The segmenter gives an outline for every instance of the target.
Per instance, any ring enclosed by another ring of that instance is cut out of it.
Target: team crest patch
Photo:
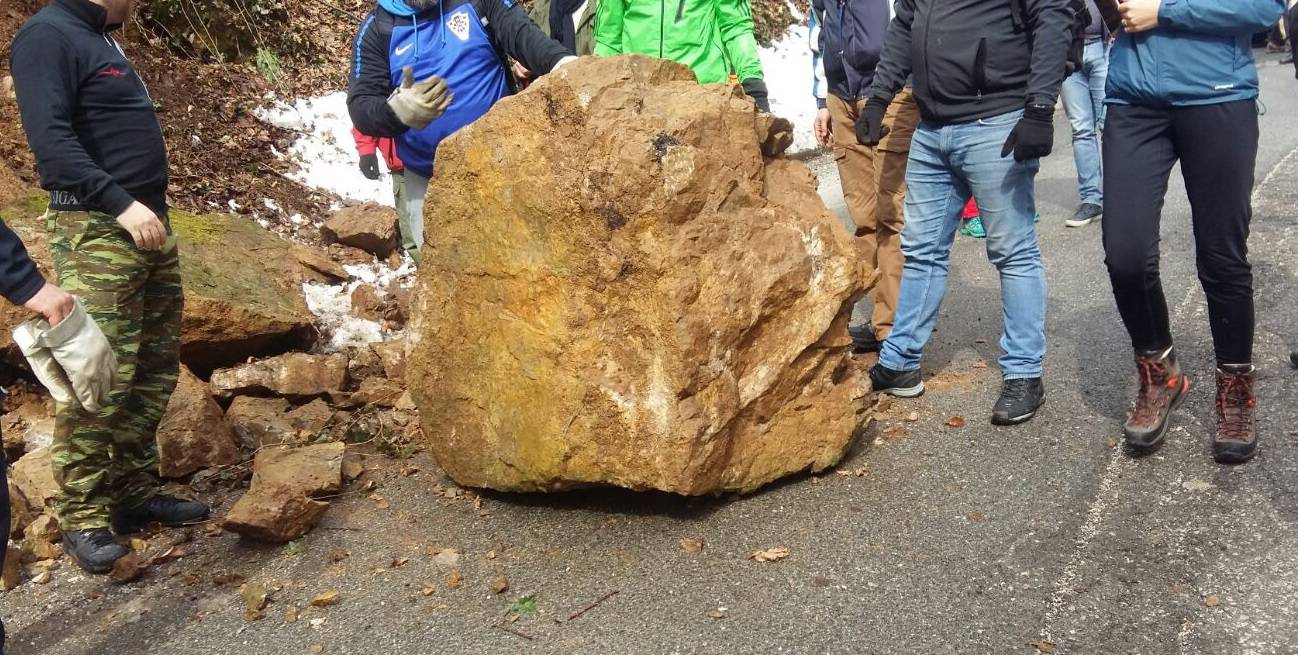
[[[447,21],[447,28],[462,41],[466,41],[469,39],[470,27],[470,18],[467,12],[461,11],[452,15]]]

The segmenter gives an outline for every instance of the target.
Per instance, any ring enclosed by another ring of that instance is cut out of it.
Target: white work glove
[[[77,298],[71,313],[53,328],[44,318],[33,319],[19,324],[13,331],[13,337],[39,380],[50,392],[57,403],[82,406],[88,412],[97,413],[106,405],[115,382],[117,370],[117,360],[105,336]]]
[[[443,115],[455,97],[450,93],[446,80],[437,76],[432,76],[418,83],[414,83],[412,67],[404,67],[403,72],[403,82],[388,99],[388,104],[401,122],[406,126],[416,130],[422,130],[430,123]]]
[[[555,71],[564,66],[572,62],[577,61],[578,57],[570,55],[569,56],[565,56],[558,60],[551,70],[551,72]]]

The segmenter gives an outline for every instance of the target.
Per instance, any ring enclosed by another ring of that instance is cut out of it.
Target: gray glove
[[[50,392],[55,401],[62,404],[78,405],[88,412],[97,413],[107,404],[116,378],[118,364],[109,342],[93,319],[88,314],[78,298],[73,311],[56,326],[51,327],[45,319],[34,319],[19,324],[13,331],[13,337],[39,380]]]
[[[406,66],[403,70],[403,81],[401,86],[397,88],[389,98],[388,104],[401,122],[412,129],[421,130],[433,121],[443,115],[454,97],[450,92],[445,80],[437,76],[432,76],[417,83],[413,80],[413,70]]]

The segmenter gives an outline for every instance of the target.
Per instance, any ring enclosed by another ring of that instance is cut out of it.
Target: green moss
[[[48,208],[49,200],[49,196],[43,193],[39,193],[27,197],[21,204],[21,210],[29,217],[33,218],[43,216]]]
[[[192,244],[214,244],[222,241],[222,237],[228,229],[228,218],[220,215],[203,215],[172,208],[169,212],[169,220],[174,232],[184,240]]]

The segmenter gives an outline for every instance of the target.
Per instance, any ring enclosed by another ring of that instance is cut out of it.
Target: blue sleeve
[[[354,127],[363,134],[376,137],[395,137],[404,134],[408,129],[397,117],[387,101],[394,89],[391,79],[388,51],[391,35],[390,29],[384,30],[376,13],[371,13],[361,24],[353,46],[347,98],[348,111]]]
[[[809,25],[809,45],[812,56],[813,78],[813,96],[819,110],[827,107],[827,81],[823,63],[824,37],[821,22],[823,11],[822,0],[812,0]]]
[[[1163,0],[1159,12],[1159,24],[1172,29],[1189,32],[1225,35],[1248,35],[1271,28],[1284,12],[1285,6],[1284,0],[1241,0],[1234,2],[1223,2],[1219,0]]]
[[[0,219],[0,294],[12,303],[19,305],[26,303],[44,286],[45,280],[29,256],[19,237]]]

